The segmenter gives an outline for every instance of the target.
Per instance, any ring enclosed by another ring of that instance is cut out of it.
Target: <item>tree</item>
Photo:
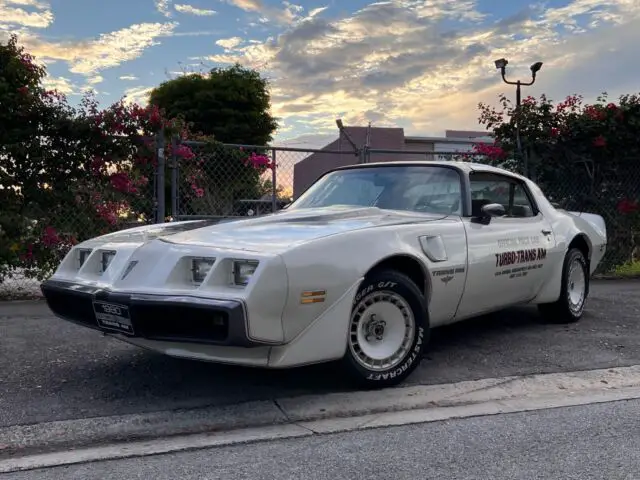
[[[248,69],[237,64],[227,68],[214,68],[207,75],[189,74],[162,83],[151,92],[149,102],[165,111],[170,118],[181,116],[188,122],[192,131],[207,136],[213,136],[218,142],[253,145],[265,145],[272,140],[272,136],[278,125],[276,119],[270,115],[270,98],[267,81],[255,70]]]
[[[461,154],[462,159],[471,159],[505,167],[523,173],[522,163],[516,154],[515,137],[515,124],[519,120],[523,146],[528,154],[531,176],[538,183],[549,198],[567,210],[592,212],[602,215],[607,224],[608,253],[601,267],[604,271],[622,263],[634,261],[640,242],[640,145],[637,134],[640,124],[640,95],[622,95],[616,104],[607,100],[607,94],[602,94],[594,104],[584,104],[582,96],[572,95],[556,105],[543,94],[539,99],[528,97],[523,100],[520,111],[516,112],[505,96],[499,96],[499,108],[480,103],[480,121],[494,136],[494,145],[477,144],[471,154]]]
[[[102,110],[90,96],[85,97],[79,107],[73,109],[61,93],[43,88],[42,81],[47,72],[18,43],[15,35],[5,44],[0,45],[0,181],[0,280],[20,269],[28,276],[44,277],[56,266],[66,252],[79,241],[118,229],[132,222],[153,220],[152,181],[156,161],[153,135],[162,129],[177,133],[183,131],[179,122],[165,119],[156,107],[143,108],[118,102]]]

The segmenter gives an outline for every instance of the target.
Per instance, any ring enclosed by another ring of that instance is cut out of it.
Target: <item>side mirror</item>
[[[481,224],[485,225],[490,224],[491,218],[504,216],[506,212],[504,206],[496,203],[491,203],[493,204],[488,204],[481,207],[481,215],[472,218],[472,222]]]
[[[481,212],[487,217],[500,217],[505,215],[506,211],[503,205],[495,203],[485,205],[481,208]]]

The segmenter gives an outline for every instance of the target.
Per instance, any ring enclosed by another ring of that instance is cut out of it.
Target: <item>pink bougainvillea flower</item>
[[[60,243],[60,238],[55,228],[51,226],[47,226],[44,230],[42,239],[42,243],[47,247],[51,247],[55,246]]]
[[[274,166],[269,157],[265,155],[252,152],[250,156],[244,160],[245,165],[250,165],[257,169],[268,168],[273,168]]]
[[[111,174],[110,180],[112,187],[117,190],[121,192],[130,193],[135,193],[136,190],[131,180],[127,174],[122,172]]]
[[[596,147],[605,147],[606,145],[606,139],[601,135],[600,135],[594,139],[593,144]]]
[[[634,213],[640,211],[640,206],[638,202],[633,200],[627,199],[623,199],[618,203],[617,208],[618,212],[623,214],[627,214]]]
[[[149,180],[146,176],[141,176],[137,179],[136,184],[140,186],[145,186],[148,184]]]
[[[591,119],[594,120],[598,121],[602,120],[607,117],[606,116],[605,110],[604,112],[601,107],[592,105],[588,105],[584,110],[585,115]]]
[[[194,158],[195,156],[194,152],[188,146],[184,145],[180,144],[182,145],[177,146],[174,153],[175,155],[184,159],[187,160]]]
[[[480,143],[476,143],[473,147],[474,154],[483,155],[493,159],[500,159],[505,157],[506,153],[500,146],[493,144]]]

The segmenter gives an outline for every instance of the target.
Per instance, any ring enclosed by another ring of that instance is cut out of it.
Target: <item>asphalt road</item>
[[[4,475],[5,480],[112,480],[153,478],[157,480],[274,479],[350,480],[356,478],[375,480],[431,479],[452,480],[518,480],[541,479],[586,480],[636,480],[640,469],[640,426],[637,420],[640,410],[640,400],[629,401],[513,414],[479,417],[441,422],[252,444],[155,456],[29,471]]]
[[[319,393],[349,389],[332,365],[277,372],[231,367],[174,359],[133,347],[57,319],[49,314],[43,302],[0,303],[0,426],[37,423],[46,421],[239,403],[243,401],[272,399],[306,393]],[[569,327],[540,324],[536,308],[514,309],[434,331],[430,348],[426,358],[407,384],[433,384],[511,375],[568,371],[640,364],[640,282],[605,281],[593,283],[587,311],[582,321]]]

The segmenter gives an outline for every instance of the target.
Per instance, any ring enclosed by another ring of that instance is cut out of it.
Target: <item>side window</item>
[[[462,198],[459,174],[451,169],[438,169],[439,171],[425,175],[421,178],[416,176],[415,181],[418,183],[406,190],[403,194],[403,200],[410,210],[422,212],[450,214],[461,215],[461,198]]]
[[[536,210],[530,200],[522,184],[516,180],[496,174],[480,172],[472,172],[470,175],[470,184],[472,203],[472,216],[480,215],[482,206],[491,203],[497,203],[503,205],[506,212],[505,217],[517,218],[530,217],[535,215]]]

